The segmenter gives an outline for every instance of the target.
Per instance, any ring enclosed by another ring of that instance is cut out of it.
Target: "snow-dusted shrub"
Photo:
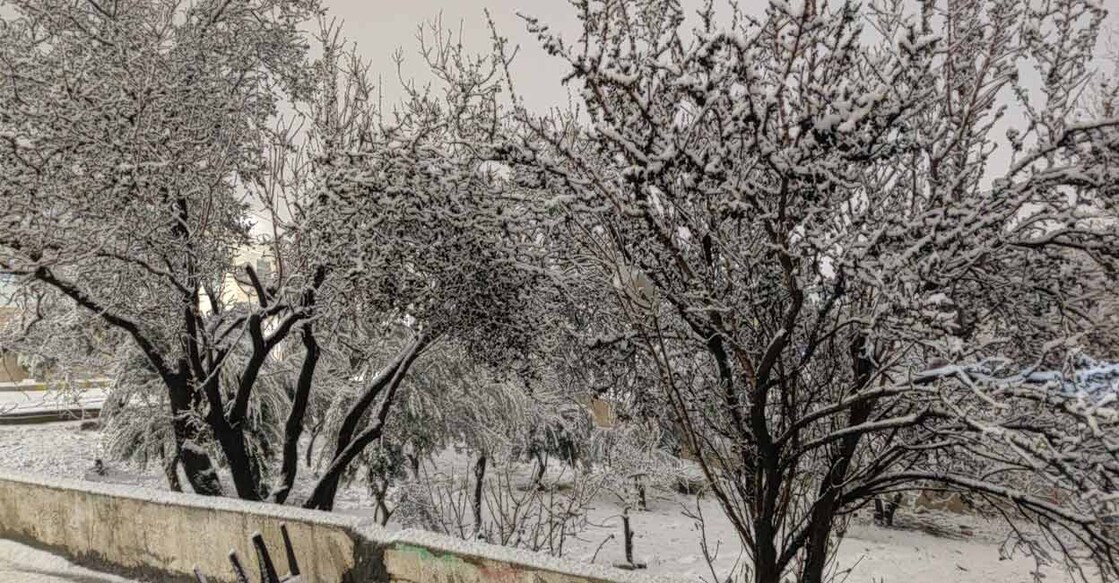
[[[587,526],[587,511],[601,491],[605,481],[602,474],[581,472],[566,468],[550,476],[550,486],[542,488],[533,480],[531,468],[508,458],[496,457],[491,463],[486,477],[480,485],[472,471],[456,470],[455,464],[443,460],[440,464],[425,464],[417,478],[405,484],[399,504],[397,517],[402,523],[467,539],[479,539],[496,544],[545,552],[562,557],[566,544]],[[481,492],[481,512],[475,512],[473,507]]]

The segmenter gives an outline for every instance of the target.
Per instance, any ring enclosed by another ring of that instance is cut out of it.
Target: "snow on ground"
[[[77,566],[58,556],[7,540],[0,539],[0,581],[27,583],[126,583],[131,580],[111,575],[101,573]]]
[[[885,529],[873,525],[866,517],[851,526],[839,550],[839,571],[855,567],[845,579],[847,583],[1020,583],[1033,582],[1033,561],[1023,556],[1000,561],[998,525],[974,518],[937,513],[927,518],[944,530],[952,530],[955,523],[966,525],[973,535],[955,537],[935,536],[916,529],[918,517],[899,512],[899,528]],[[660,500],[651,504],[650,512],[631,514],[635,537],[635,559],[646,563],[651,573],[690,578],[713,579],[699,546],[700,535],[694,521],[682,513],[685,502],[694,511],[694,500],[675,495],[672,500]],[[704,500],[703,509],[708,539],[713,549],[718,540],[720,549],[715,562],[716,571],[722,580],[740,557],[734,531],[713,500]],[[618,563],[623,560],[620,519],[607,520],[606,509],[599,507],[594,511],[605,523],[614,525],[615,538],[607,542],[598,556],[597,562]],[[590,529],[585,536],[590,542],[573,545],[571,558],[589,562],[596,548],[610,533],[603,529]],[[1062,573],[1050,569],[1045,580],[1049,582],[1072,581]]]
[[[0,389],[0,415],[23,415],[73,409],[100,409],[106,398],[107,394],[105,390],[100,388],[95,388],[76,391],[68,391],[20,390],[20,384],[8,383]]]
[[[95,460],[105,458],[98,430],[82,430],[83,421],[45,424],[0,426],[0,467],[27,473],[71,479],[83,479],[144,486],[161,489],[166,488],[166,481],[154,466],[145,470],[109,462],[104,476],[94,472]]]
[[[899,511],[898,528],[884,529],[871,524],[867,515],[855,518],[839,550],[839,569],[854,568],[846,578],[846,583],[988,583],[1025,583],[1034,581],[1032,560],[1021,555],[1000,560],[1000,544],[1005,535],[1002,525],[975,517],[935,512],[916,514]],[[160,489],[167,487],[157,467],[141,469],[107,461],[108,470],[101,476],[93,470],[96,459],[103,457],[98,431],[82,429],[80,421],[42,425],[0,426],[0,466],[18,471],[68,478],[131,484]],[[649,511],[631,512],[636,560],[647,564],[649,573],[692,579],[713,579],[700,547],[698,526],[683,511],[695,512],[695,497],[663,492],[649,500]],[[566,546],[565,556],[573,560],[606,564],[622,563],[624,557],[621,528],[621,508],[607,498],[600,498],[589,512],[590,526]],[[720,548],[714,565],[722,579],[740,557],[740,547],[730,525],[713,500],[706,498],[701,503],[710,548]],[[359,515],[372,514],[370,497],[356,487],[339,492],[337,511]],[[1046,582],[1057,583],[1072,580],[1057,568],[1044,571]],[[307,487],[304,481],[292,497],[298,499]],[[0,546],[0,561],[6,560],[9,547]],[[0,562],[0,581],[7,579]],[[79,581],[116,580],[91,578]]]

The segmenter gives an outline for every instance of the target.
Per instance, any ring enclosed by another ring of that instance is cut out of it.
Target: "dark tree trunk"
[[[178,469],[180,454],[175,446],[172,446],[172,451],[171,455],[167,455],[165,449],[161,447],[160,455],[163,460],[163,467],[168,483],[169,489],[174,492],[182,492],[182,486],[178,474]]]
[[[427,339],[419,337],[379,374],[362,396],[349,410],[339,433],[335,456],[327,470],[319,480],[304,507],[322,510],[331,510],[342,478],[350,463],[371,443],[381,436],[388,415],[394,400],[396,391],[411,366],[427,344]],[[359,425],[371,405],[382,392],[384,394],[377,414],[370,428],[358,433]]]
[[[309,322],[301,333],[305,351],[305,355],[292,404],[291,410],[285,424],[285,439],[283,448],[281,474],[281,483],[274,495],[274,502],[284,504],[294,483],[298,467],[298,442],[303,429],[303,424],[309,401],[313,377],[319,356],[319,348]]]
[[[629,514],[629,507],[623,509],[622,517],[623,527],[624,555],[626,563],[631,567],[635,566],[633,555],[634,547],[633,541],[634,537]]]
[[[392,512],[387,505],[387,498],[390,486],[390,479],[376,476],[371,473],[367,478],[370,484],[371,492],[374,498],[376,505],[376,511],[375,518],[382,526],[386,526],[391,516]]]
[[[474,468],[475,484],[472,503],[472,511],[475,537],[481,537],[483,532],[482,511],[483,505],[484,483],[488,458],[484,453],[478,457]]]
[[[226,459],[239,498],[247,500],[258,501],[266,499],[267,495],[266,488],[263,482],[259,462],[248,452],[244,431],[229,426],[223,417],[219,420],[211,420],[211,424],[215,431],[218,440]]]
[[[179,460],[183,467],[185,475],[195,493],[203,495],[222,496],[223,492],[220,481],[209,457],[200,447],[201,436],[196,424],[190,422],[191,408],[191,398],[185,379],[180,377],[168,381],[168,386],[173,418],[173,428],[176,448],[179,452]]]
[[[98,315],[110,325],[127,332],[159,375],[168,391],[172,417],[172,425],[176,449],[180,452],[179,460],[182,465],[187,479],[196,494],[222,496],[222,487],[210,458],[200,446],[204,439],[196,424],[190,422],[193,409],[193,398],[183,365],[175,372],[152,341],[147,337],[136,323],[109,311],[70,282],[57,278],[49,268],[40,266],[33,274],[35,278],[53,287],[69,297],[79,305]]]
[[[830,537],[834,524],[835,510],[834,501],[830,495],[824,500],[820,500],[811,518],[811,531],[805,549],[806,553],[800,581],[804,583],[822,583],[828,556]]]
[[[755,521],[756,545],[756,553],[754,569],[754,583],[779,583],[781,579],[781,571],[778,565],[778,555],[775,544],[776,531],[766,519],[760,518]]]
[[[638,509],[644,511],[648,511],[647,497],[646,488],[642,476],[638,476],[634,478],[634,485],[638,500]]]
[[[882,526],[891,527],[893,524],[895,514],[900,502],[900,494],[896,494],[887,498],[879,497],[874,499],[874,522]]]
[[[331,511],[342,477],[352,461],[371,443],[382,435],[383,424],[379,422],[377,426],[361,434],[335,459],[316,485],[311,495],[304,505],[305,508]]]
[[[319,422],[312,427],[308,444],[305,453],[305,466],[310,469],[313,465],[313,459],[314,447],[321,430],[323,423]]]
[[[542,452],[538,452],[535,454],[536,462],[536,466],[533,477],[532,484],[535,489],[542,490],[543,488],[542,480],[546,471],[547,461],[547,457]]]
[[[810,532],[805,548],[805,558],[800,579],[801,583],[823,583],[829,552],[829,546],[840,495],[861,436],[857,433],[844,437],[830,458],[830,468],[819,490],[816,503],[810,519]],[[862,387],[869,384],[873,369],[873,362],[865,355],[866,345],[863,336],[856,336],[850,347],[856,385]],[[876,402],[869,400],[851,407],[848,417],[847,426],[852,427],[866,423]]]

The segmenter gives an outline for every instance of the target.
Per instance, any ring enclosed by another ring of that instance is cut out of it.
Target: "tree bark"
[[[189,391],[184,377],[180,376],[170,380],[168,386],[173,419],[173,429],[176,446],[187,479],[195,493],[203,495],[222,496],[223,492],[221,484],[210,458],[198,445],[202,437],[196,425],[190,422],[191,404]]]
[[[254,501],[260,501],[267,498],[267,489],[263,482],[259,461],[249,452],[243,431],[229,426],[225,423],[217,437],[227,461],[232,478],[239,498]]]
[[[626,563],[631,567],[636,566],[633,556],[634,544],[633,545],[634,534],[631,525],[628,506],[623,509],[622,517],[623,527],[624,554]]]
[[[535,489],[540,490],[544,489],[542,481],[546,471],[547,461],[546,455],[542,451],[537,451],[534,457],[536,458],[536,467],[534,472],[532,484]]]
[[[294,482],[298,468],[298,442],[303,429],[303,423],[307,410],[313,378],[320,351],[309,321],[302,330],[302,340],[306,351],[290,412],[285,425],[285,440],[283,448],[281,472],[281,483],[274,495],[275,502],[282,504],[286,501]]]
[[[894,517],[900,501],[901,494],[899,493],[890,496],[884,495],[874,498],[874,520],[879,526],[892,527]]]
[[[349,465],[368,445],[380,437],[383,429],[383,422],[361,434],[335,459],[316,485],[311,495],[304,505],[305,508],[331,511],[341,479]]]
[[[830,467],[819,490],[816,503],[810,519],[810,532],[805,549],[805,558],[800,579],[801,583],[822,583],[829,555],[830,536],[833,529],[839,498],[853,458],[862,435],[856,433],[843,438],[830,459]],[[864,353],[867,344],[861,334],[851,341],[850,352],[853,362],[853,370],[856,387],[864,387],[869,383],[873,369],[873,363]],[[874,408],[875,400],[867,400],[855,405],[849,410],[847,427],[857,426],[866,422]]]
[[[371,480],[373,484],[372,488],[374,497],[377,507],[375,518],[382,526],[386,526],[392,514],[392,510],[387,505],[387,497],[390,485],[388,479],[375,479]]]
[[[323,510],[331,510],[343,475],[351,462],[371,443],[381,436],[386,420],[394,400],[397,389],[413,363],[427,345],[427,339],[422,336],[417,339],[374,379],[373,384],[350,410],[339,434],[336,453],[330,466],[319,480],[304,507]],[[354,437],[361,420],[376,396],[384,393],[378,413],[371,427]]]
[[[477,459],[474,470],[475,481],[472,504],[472,512],[474,532],[475,539],[481,537],[483,527],[482,516],[482,512],[484,489],[484,483],[488,458],[483,452]]]
[[[180,455],[177,446],[172,446],[172,453],[168,456],[166,453],[165,448],[161,448],[160,454],[163,459],[163,467],[168,483],[169,489],[174,492],[182,492],[182,486],[178,474],[178,468]]]

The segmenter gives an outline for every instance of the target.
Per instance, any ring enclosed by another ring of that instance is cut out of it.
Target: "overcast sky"
[[[476,51],[488,50],[490,35],[484,12],[488,9],[501,35],[520,48],[512,69],[518,92],[529,107],[541,111],[553,107],[565,107],[569,102],[569,92],[560,82],[567,70],[560,59],[548,56],[539,46],[539,42],[526,31],[525,23],[517,14],[532,15],[570,39],[578,33],[578,21],[575,10],[567,0],[323,0],[332,15],[342,21],[345,34],[371,63],[371,73],[382,75],[382,90],[387,105],[399,99],[400,91],[392,55],[398,48],[403,50],[405,76],[422,81],[426,69],[418,55],[417,26],[439,17],[443,24],[457,31],[460,26],[467,46]],[[995,129],[996,148],[987,171],[987,180],[1000,176],[1011,161],[1011,152],[1002,137],[1007,127],[1018,124],[1019,107],[1011,101],[1009,115]],[[1110,13],[1107,28],[1113,31],[1118,29],[1119,0],[1099,0]],[[758,14],[769,4],[769,0],[738,0],[747,12]],[[1102,43],[1114,47],[1110,53],[1119,52],[1119,35],[1105,33]],[[689,10],[702,6],[703,0],[681,0]],[[1026,78],[1027,87],[1038,87],[1040,82]]]
[[[442,15],[443,24],[458,29],[461,23],[464,38],[471,47],[478,51],[488,48],[489,34],[484,15],[486,8],[490,11],[501,34],[521,48],[514,66],[514,73],[519,91],[532,108],[542,108],[567,104],[567,92],[559,82],[565,71],[562,61],[544,54],[535,38],[528,34],[517,13],[532,15],[568,36],[576,35],[578,23],[574,9],[567,0],[323,0],[331,14],[343,21],[345,35],[357,44],[360,52],[371,61],[371,71],[383,75],[385,96],[390,99],[398,95],[395,69],[391,56],[397,48],[403,49],[406,60],[407,74],[419,77],[424,71],[417,55],[416,35],[418,25]],[[760,12],[768,4],[768,0],[740,0],[740,4],[749,12]],[[1113,14],[1119,13],[1119,0],[1102,0],[1102,4]],[[702,0],[682,0],[685,6],[699,6]]]
[[[488,48],[490,37],[484,14],[486,8],[490,11],[501,34],[520,46],[521,50],[514,66],[519,90],[531,107],[547,107],[566,103],[566,93],[561,86],[562,62],[546,55],[532,36],[527,33],[524,22],[517,16],[518,12],[533,15],[560,30],[575,32],[577,21],[574,10],[566,0],[323,0],[331,14],[343,21],[345,35],[356,43],[361,53],[371,61],[371,71],[384,75],[384,87],[387,97],[395,94],[395,67],[390,57],[397,48],[403,49],[410,75],[420,75],[423,71],[417,52],[416,34],[418,26],[441,15],[443,24],[457,31],[461,23],[464,40],[474,49],[480,51]]]

